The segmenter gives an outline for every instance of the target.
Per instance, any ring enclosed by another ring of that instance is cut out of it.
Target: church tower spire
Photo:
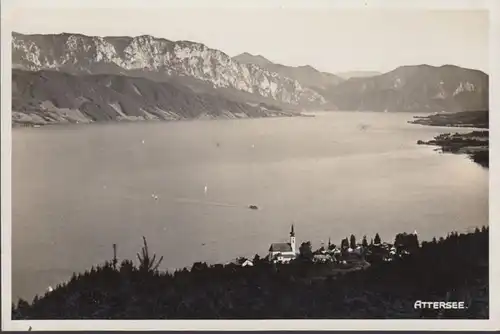
[[[296,241],[294,229],[294,225],[292,223],[291,227],[290,236],[290,244],[293,253],[296,253]]]

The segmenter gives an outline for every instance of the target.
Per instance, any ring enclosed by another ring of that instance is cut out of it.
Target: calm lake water
[[[157,123],[133,123],[63,126],[13,130],[12,233],[12,264],[13,298],[29,298],[83,270],[113,258],[112,244],[117,243],[118,259],[128,258],[136,261],[145,235],[152,251],[164,257],[161,268],[189,267],[195,261],[222,262],[241,256],[266,255],[270,243],[287,240],[290,224],[294,222],[298,243],[309,240],[317,248],[330,237],[335,244],[353,232],[360,241],[364,234],[370,239],[377,231],[383,240],[392,241],[396,233],[417,231],[421,240],[442,236],[453,230],[462,231],[488,223],[488,171],[461,155],[438,154],[433,147],[415,145],[418,139],[427,140],[440,133],[458,130],[406,124],[413,116],[408,114],[337,112],[319,114],[314,118],[283,118]],[[258,205],[259,210],[247,209],[250,204]]]

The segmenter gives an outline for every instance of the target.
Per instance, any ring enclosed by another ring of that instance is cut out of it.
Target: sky
[[[322,71],[334,73],[359,70],[387,72],[401,65],[427,64],[437,66],[448,64],[488,71],[488,11],[482,10],[349,9],[343,8],[169,8],[115,9],[95,8],[65,9],[58,7],[53,9],[25,8],[12,12],[10,26],[13,31],[24,33],[56,33],[67,32],[101,36],[134,36],[146,34],[171,40],[188,40],[203,43],[209,47],[221,50],[231,56],[245,52],[262,55],[271,61],[292,66],[310,65]]]

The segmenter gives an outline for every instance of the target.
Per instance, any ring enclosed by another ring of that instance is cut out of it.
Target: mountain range
[[[294,114],[302,110],[361,110],[411,112],[455,111],[488,109],[488,75],[482,72],[449,65],[436,67],[426,65],[404,66],[387,73],[361,72],[338,75],[320,71],[308,65],[295,67],[274,63],[262,56],[245,53],[232,57],[219,50],[192,41],[172,41],[147,35],[132,37],[100,37],[66,33],[54,35],[25,35],[13,32],[12,41],[12,107],[13,123],[32,123],[87,122],[113,120],[211,118],[281,116]]]
[[[372,77],[375,76],[383,74],[383,73],[375,71],[349,71],[347,72],[339,72],[335,74],[338,76],[346,80],[352,78]]]

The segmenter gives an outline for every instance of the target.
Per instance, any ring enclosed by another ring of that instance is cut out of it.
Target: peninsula
[[[489,111],[466,111],[468,112],[450,113],[438,113],[423,117],[417,117],[409,123],[432,126],[449,127],[463,127],[487,129],[480,131],[474,131],[466,133],[447,133],[441,134],[428,141],[418,140],[416,144],[439,146],[441,152],[446,153],[466,154],[475,162],[486,168],[489,168],[489,133],[488,129],[489,121]]]

